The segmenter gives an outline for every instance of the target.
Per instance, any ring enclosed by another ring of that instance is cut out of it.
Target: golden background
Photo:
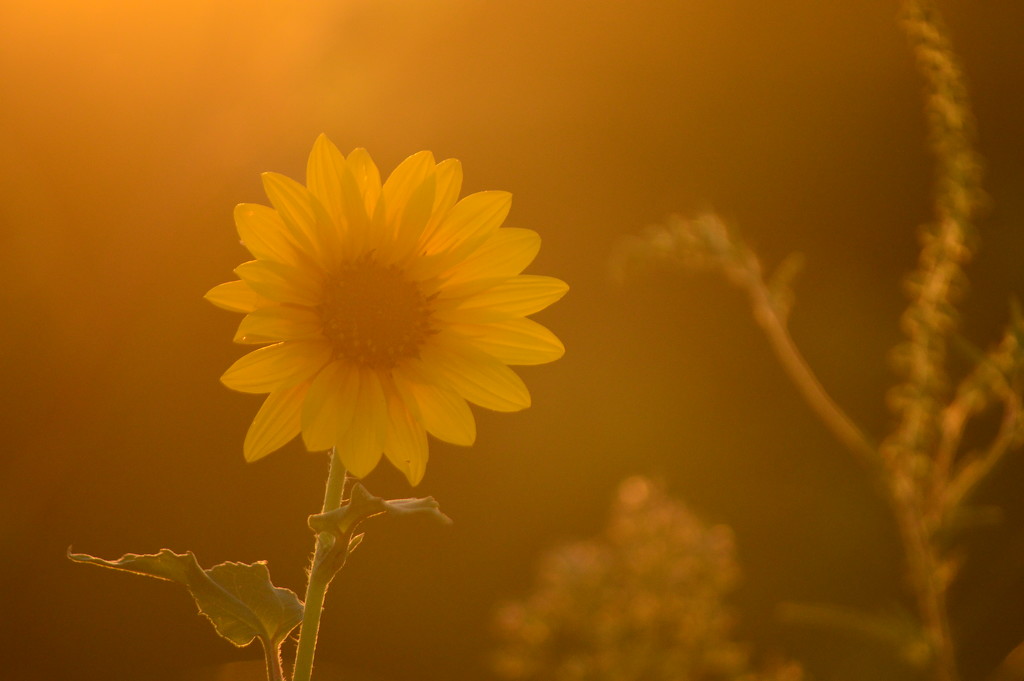
[[[194,679],[223,663],[257,657],[214,638],[188,598],[170,585],[84,568],[64,560],[66,547],[110,558],[129,552],[193,549],[204,564],[268,559],[276,583],[301,591],[311,539],[304,520],[319,507],[326,458],[305,453],[297,442],[253,466],[242,461],[241,442],[259,400],[224,389],[216,379],[244,349],[229,342],[239,318],[204,303],[202,294],[245,258],[230,217],[235,202],[264,202],[258,173],[272,169],[301,179],[311,142],[324,131],[344,150],[366,146],[385,173],[420,148],[464,162],[467,192],[502,188],[515,194],[509,224],[538,230],[545,242],[532,271],[564,278],[572,287],[566,299],[535,317],[562,337],[568,354],[554,365],[523,369],[535,406],[516,416],[477,411],[480,436],[469,451],[433,441],[426,479],[414,492],[386,465],[368,479],[371,490],[384,496],[435,495],[456,524],[448,529],[383,522],[372,529],[329,595],[319,649],[324,670],[341,669],[348,679],[487,679],[491,610],[499,600],[525,594],[542,550],[601,531],[616,483],[631,474],[654,475],[707,519],[734,526],[745,580],[735,600],[743,639],[803,659],[819,679],[889,678],[896,665],[884,652],[837,633],[780,625],[773,612],[782,601],[830,602],[882,610],[904,603],[898,546],[886,509],[861,470],[806,409],[769,352],[738,293],[714,276],[656,273],[615,284],[608,265],[621,239],[676,212],[720,211],[772,266],[792,250],[806,253],[792,332],[832,394],[873,434],[886,431],[887,350],[899,339],[902,276],[915,265],[915,227],[929,218],[931,177],[918,77],[892,1],[562,1],[232,0],[147,3],[125,0],[0,2],[0,216],[4,454],[0,460],[1,679]],[[972,89],[992,207],[984,221],[963,325],[972,341],[986,346],[1005,322],[1009,297],[1024,295],[1024,2],[941,2]],[[952,602],[966,678],[979,678],[1024,637],[1024,506],[1018,501],[1024,461],[1018,454],[983,491],[984,501],[1004,507],[1003,523],[967,535],[970,556]]]

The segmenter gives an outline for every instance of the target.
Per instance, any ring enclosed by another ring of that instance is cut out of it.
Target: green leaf
[[[372,494],[360,483],[356,483],[347,502],[337,509],[309,517],[309,525],[315,532],[329,535],[334,538],[329,549],[324,552],[319,563],[312,565],[314,573],[322,571],[330,575],[328,581],[341,569],[350,553],[361,543],[363,534],[354,534],[359,525],[368,518],[386,514],[394,516],[425,516],[443,524],[452,524],[451,519],[440,511],[438,503],[431,497],[385,500]]]
[[[439,505],[433,497],[384,500],[368,492],[362,484],[358,483],[352,489],[351,496],[347,503],[335,510],[311,516],[309,520],[310,527],[317,532],[328,532],[338,537],[349,535],[364,520],[378,515],[387,514],[394,516],[403,516],[422,515],[442,524],[450,525],[453,521],[440,510]]]
[[[932,659],[933,651],[920,625],[910,613],[901,608],[878,612],[869,612],[856,608],[829,604],[797,603],[782,603],[778,609],[778,615],[783,622],[790,624],[804,624],[831,628],[857,634],[865,638],[882,644],[897,654],[905,662],[916,669],[925,669]]]
[[[75,561],[152,577],[184,585],[194,598],[201,613],[209,619],[219,635],[239,647],[246,646],[258,637],[267,650],[275,650],[302,618],[303,607],[295,593],[288,589],[273,587],[265,560],[250,564],[226,562],[205,570],[200,566],[191,552],[180,554],[164,548],[157,554],[126,554],[113,562],[89,555],[68,552],[68,558]]]

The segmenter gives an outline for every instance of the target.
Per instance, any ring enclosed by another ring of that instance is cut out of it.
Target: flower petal
[[[247,313],[272,302],[259,295],[244,282],[239,280],[221,284],[212,288],[204,295],[205,299],[216,306],[229,311]]]
[[[309,387],[308,383],[303,382],[295,386],[277,389],[270,393],[259,410],[245,437],[243,450],[246,461],[255,461],[283,446],[298,434],[300,429],[300,415],[305,394]]]
[[[503,191],[485,191],[468,195],[455,204],[445,218],[432,233],[426,234],[421,242],[425,254],[451,253],[453,259],[460,259],[477,247],[499,228],[507,216],[511,206],[511,194]]]
[[[337,443],[337,450],[347,471],[356,477],[362,478],[372,472],[382,456],[388,425],[388,409],[383,389],[379,378],[375,372],[365,369],[360,369],[359,396],[354,405],[355,410],[349,428],[339,432]]]
[[[253,311],[242,319],[233,342],[250,344],[271,343],[282,341],[314,338],[322,334],[323,324],[319,315],[311,309],[292,306],[275,305]]]
[[[396,387],[407,406],[422,424],[426,430],[439,439],[453,444],[465,446],[472,445],[476,437],[476,426],[474,418],[466,401],[452,390],[431,384],[420,378],[414,373],[412,364],[393,372]]]
[[[389,176],[382,188],[382,192],[387,212],[386,219],[394,224],[404,211],[406,206],[413,194],[427,179],[433,175],[435,164],[432,153],[428,151],[421,151],[404,159]],[[431,196],[430,208],[433,204],[433,196]]]
[[[301,414],[301,428],[303,440],[307,449],[311,451],[323,451],[335,446],[338,441],[337,435],[340,424],[346,424],[352,420],[359,391],[359,371],[346,362],[334,361],[329,364],[316,376],[309,388]]]
[[[337,223],[341,223],[345,216],[341,183],[342,176],[349,172],[344,157],[335,145],[322,133],[317,137],[307,163],[307,185],[310,191],[320,202],[330,217]]]
[[[340,256],[341,241],[337,226],[316,197],[306,187],[292,179],[277,173],[267,172],[262,175],[265,192],[284,223],[290,230],[300,250],[329,268],[336,264]]]
[[[346,163],[358,189],[359,194],[363,199],[364,211],[366,215],[372,215],[382,189],[379,171],[367,151],[363,148],[356,148],[348,156]]]
[[[375,251],[388,263],[403,257],[412,251],[431,213],[434,199],[435,175],[435,163],[432,153],[423,150],[407,158],[392,172],[383,186],[380,198],[373,214],[373,221],[368,248]]]
[[[528,389],[522,379],[504,364],[492,356],[461,343],[449,341],[437,341],[421,350],[422,367],[428,376],[432,376],[437,383],[450,385],[460,396],[473,403],[492,410],[504,412],[518,411],[530,406],[531,401]]]
[[[299,257],[294,240],[277,211],[269,207],[257,204],[243,203],[235,206],[234,218],[239,238],[255,259],[264,259],[296,265]]]
[[[265,192],[284,223],[289,229],[302,250],[311,255],[317,253],[315,217],[307,189],[293,179],[275,172],[265,172],[261,176]]]
[[[428,457],[428,448],[424,426],[417,422],[397,393],[393,393],[388,396],[388,409],[389,425],[384,444],[384,451],[389,460],[406,476],[410,484],[415,486],[422,480]]]
[[[563,356],[565,349],[561,341],[547,328],[530,319],[520,318],[506,321],[480,325],[452,325],[451,331],[466,338],[470,345],[489,354],[504,363],[510,365],[535,365],[551,362]]]
[[[227,387],[241,392],[256,393],[268,393],[280,387],[293,386],[310,378],[326,365],[330,358],[331,346],[327,341],[300,340],[283,342],[260,348],[238,359],[221,377],[221,382]]]
[[[530,315],[543,309],[560,299],[568,290],[568,286],[564,281],[551,277],[538,275],[520,275],[461,301],[453,310],[440,306],[435,314],[440,321],[475,323],[485,323]]]
[[[312,307],[322,302],[322,283],[315,272],[308,267],[304,268],[266,260],[257,260],[244,263],[235,268],[235,272],[253,291],[275,302],[296,304]]]
[[[503,228],[498,230],[478,248],[461,262],[452,267],[446,275],[442,275],[443,283],[438,294],[441,298],[464,297],[478,293],[522,272],[536,256],[541,244],[540,236],[533,230],[517,228]]]
[[[462,186],[463,174],[461,163],[456,159],[446,159],[438,164],[435,170],[437,187],[434,200],[433,212],[443,217],[456,203]]]

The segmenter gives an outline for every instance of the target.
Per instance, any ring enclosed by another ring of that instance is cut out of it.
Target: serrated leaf
[[[348,556],[362,541],[362,534],[354,534],[358,526],[366,519],[385,514],[401,516],[424,515],[444,524],[451,524],[451,519],[440,511],[438,503],[431,497],[384,500],[372,494],[360,483],[356,483],[347,502],[337,509],[309,517],[309,527],[318,533],[324,533],[334,538],[331,546],[313,567],[314,572],[321,570],[329,574],[328,581],[343,566]]]
[[[302,619],[303,607],[295,593],[288,589],[273,586],[265,561],[250,564],[226,562],[204,570],[191,552],[180,554],[164,548],[157,554],[126,554],[113,562],[86,554],[67,553],[70,560],[152,577],[181,584],[189,590],[202,614],[210,620],[219,635],[240,648],[259,638],[267,650],[274,650]]]

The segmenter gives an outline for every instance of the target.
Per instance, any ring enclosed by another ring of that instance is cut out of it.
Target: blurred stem
[[[890,494],[908,565],[909,580],[917,602],[919,616],[932,653],[931,672],[935,681],[956,681],[958,677],[953,640],[948,615],[946,596],[949,576],[933,542],[934,536],[925,523],[925,514],[919,506],[913,489],[900,482],[906,479],[906,475],[894,474],[890,480]]]
[[[988,449],[966,462],[946,488],[944,500],[946,510],[956,508],[970,493],[976,485],[988,475],[1004,456],[1017,443],[1021,408],[1021,400],[1012,390],[1004,398],[1004,412],[996,437]]]
[[[759,262],[753,254],[747,253],[743,263],[746,274],[741,283],[748,293],[752,304],[754,318],[766,335],[775,354],[792,381],[807,403],[834,435],[866,465],[874,470],[878,460],[876,448],[862,431],[825,390],[790,335],[764,280]]]
[[[316,544],[305,597],[303,618],[300,630],[293,672],[292,681],[310,681],[319,627],[325,596],[333,571],[324,562],[335,541],[335,536],[327,532],[317,533]],[[332,450],[330,456],[330,464],[323,505],[322,514],[340,508],[345,485],[345,470],[336,451]]]
[[[915,488],[899,483],[908,478],[885,467],[876,447],[825,390],[794,342],[763,278],[759,262],[752,253],[746,253],[742,260],[742,268],[731,271],[731,276],[740,282],[750,296],[755,320],[766,334],[774,352],[792,381],[806,401],[832,433],[884,483],[898,524],[908,562],[911,582],[924,628],[934,657],[932,664],[936,681],[955,681],[957,677],[953,644],[947,614],[945,577],[942,563],[931,541],[932,536],[924,522],[925,515],[919,505]]]

